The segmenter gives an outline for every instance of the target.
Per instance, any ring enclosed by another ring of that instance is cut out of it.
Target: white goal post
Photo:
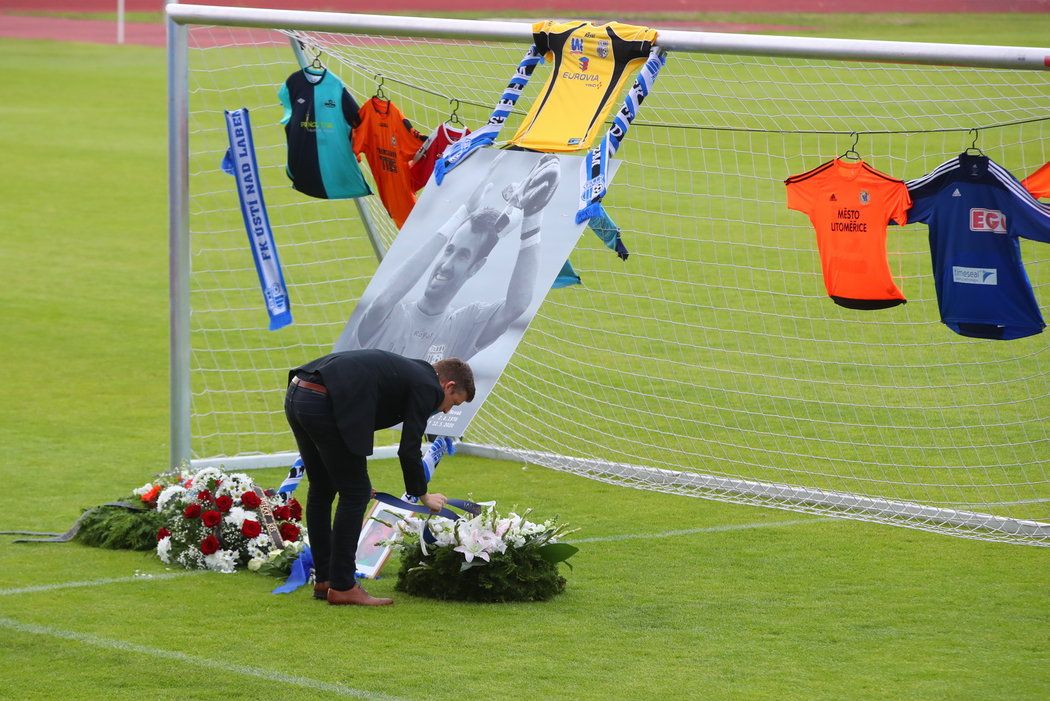
[[[605,201],[631,255],[623,262],[586,232],[571,260],[583,284],[550,292],[507,370],[464,438],[462,452],[527,462],[629,487],[897,525],[965,537],[1050,546],[1050,333],[1006,342],[957,337],[940,323],[925,224],[891,227],[887,244],[890,267],[909,303],[889,310],[861,311],[840,308],[825,296],[813,230],[804,215],[787,210],[784,180],[855,148],[872,167],[903,180],[920,177],[969,147],[976,147],[1021,179],[1050,159],[1050,49],[762,36],[659,30],[669,60],[618,154],[623,163]],[[328,352],[397,230],[377,199],[314,201],[288,187],[277,89],[299,65],[293,45],[319,55],[361,104],[380,86],[421,132],[429,132],[455,109],[469,128],[483,125],[531,39],[530,23],[168,5],[171,334],[171,462],[244,468],[289,465],[295,447],[282,415],[286,369]],[[227,146],[223,110],[250,108],[261,179],[296,323],[269,332],[233,183],[219,166]],[[1044,311],[1050,304],[1050,245],[1022,240],[1023,264]],[[550,67],[539,66],[502,136],[508,138],[534,98]]]

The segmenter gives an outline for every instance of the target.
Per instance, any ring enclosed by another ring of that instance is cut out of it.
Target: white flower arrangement
[[[174,563],[190,569],[202,569],[231,574],[241,565],[257,570],[267,563],[266,571],[272,574],[286,572],[306,543],[306,534],[301,524],[302,511],[298,501],[271,494],[257,496],[252,479],[241,473],[226,474],[219,469],[209,467],[162,489],[154,487],[158,509],[165,517],[165,524],[157,535],[156,555],[167,564]],[[260,512],[265,508],[270,508],[284,544],[278,548],[263,527]]]
[[[430,517],[408,516],[397,523],[392,537],[385,542],[401,554],[402,563],[397,589],[410,593],[434,598],[479,601],[545,600],[563,590],[566,581],[557,574],[557,563],[565,561],[577,552],[577,548],[559,541],[573,531],[551,519],[536,523],[527,519],[531,509],[519,514],[512,512],[503,517],[492,503],[487,503],[477,516],[455,520],[436,516]]]

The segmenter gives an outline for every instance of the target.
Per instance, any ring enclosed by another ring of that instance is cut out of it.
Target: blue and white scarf
[[[495,140],[512,109],[521,95],[534,70],[544,59],[533,44],[524,56],[486,124],[472,133],[449,146],[435,164],[434,175],[436,184],[440,185],[445,175],[458,165],[477,149],[492,144]]]
[[[653,47],[647,60],[616,116],[612,125],[599,144],[592,149],[583,160],[580,173],[581,187],[580,208],[575,216],[576,223],[581,223],[602,214],[601,201],[607,191],[608,181],[607,177],[609,161],[618,149],[645,98],[649,93],[660,70],[666,62],[665,51],[659,47]]]
[[[296,490],[300,483],[305,473],[305,466],[301,457],[297,457],[290,469],[288,474],[277,490],[277,494],[290,494]]]
[[[235,177],[242,215],[270,321],[268,326],[271,331],[279,329],[292,323],[289,298],[263,196],[252,135],[248,109],[242,108],[234,111],[225,111],[225,116],[230,146],[222,163],[222,169]]]

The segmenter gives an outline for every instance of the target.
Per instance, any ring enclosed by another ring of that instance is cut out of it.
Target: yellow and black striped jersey
[[[548,20],[533,25],[534,41],[538,51],[552,64],[552,69],[539,97],[534,103],[510,143],[523,148],[551,152],[575,151],[589,147],[633,69],[646,60],[656,39],[657,32],[649,28],[614,22],[599,26],[583,21],[559,22]]]

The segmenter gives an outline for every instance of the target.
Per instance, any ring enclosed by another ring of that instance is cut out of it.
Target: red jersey
[[[410,172],[413,191],[417,191],[425,186],[434,168],[434,164],[448,146],[471,133],[467,127],[455,127],[442,122],[427,139],[414,156]]]
[[[1050,198],[1050,161],[1043,165],[1043,166],[1020,182],[1030,194],[1036,198]]]
[[[359,160],[362,155],[366,157],[382,203],[400,230],[416,202],[411,183],[409,167],[411,159],[425,140],[392,102],[373,97],[359,110],[360,125],[353,129],[353,149]]]
[[[904,296],[893,281],[886,255],[887,224],[892,220],[901,225],[906,224],[911,201],[905,184],[874,169],[862,161],[850,162],[835,159],[805,173],[786,179],[788,208],[807,214],[815,230],[827,294],[839,305],[855,309],[877,309],[890,307],[906,302]]]

